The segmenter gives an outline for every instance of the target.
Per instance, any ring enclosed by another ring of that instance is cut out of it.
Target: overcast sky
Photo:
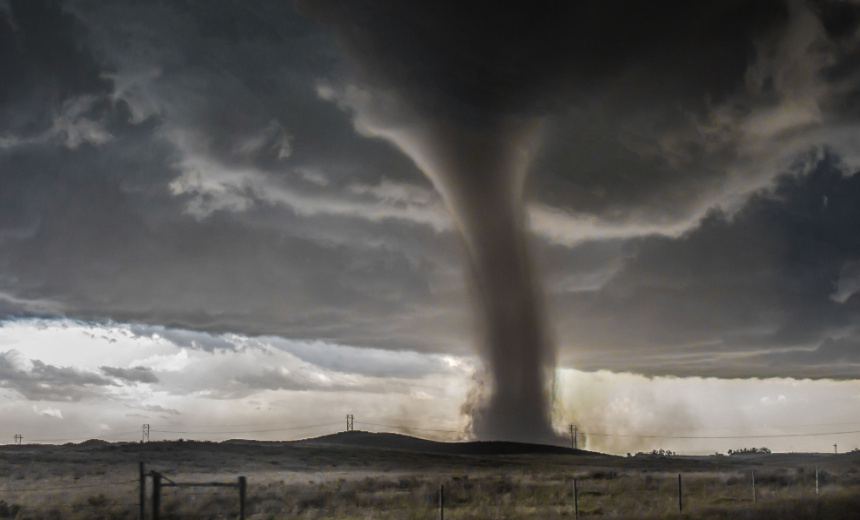
[[[294,438],[341,430],[349,412],[362,430],[409,426],[424,437],[457,438],[469,422],[460,408],[481,377],[465,248],[450,210],[420,158],[396,137],[428,113],[466,127],[483,125],[486,114],[526,114],[541,121],[540,136],[525,184],[528,239],[558,360],[554,420],[559,431],[576,421],[592,448],[620,452],[658,447],[704,453],[748,446],[817,451],[860,446],[860,434],[772,438],[660,439],[596,435],[751,436],[860,430],[860,128],[860,3],[851,1],[626,1],[569,7],[556,14],[541,40],[517,36],[531,18],[454,9],[447,2],[403,8],[389,1],[250,1],[0,0],[0,411],[0,443],[20,432],[26,440],[138,439],[141,423],[151,424],[153,438]]]

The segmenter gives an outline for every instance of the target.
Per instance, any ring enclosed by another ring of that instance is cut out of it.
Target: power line
[[[187,434],[232,434],[255,433],[264,433],[308,429],[332,426],[342,424],[339,422],[335,423],[329,423],[321,424],[276,428],[272,429],[254,430],[221,431],[209,431],[161,430],[152,429],[151,432],[162,433]]]
[[[191,434],[234,434],[257,433],[266,433],[307,429],[339,425],[341,423],[328,423],[312,425],[307,425],[255,430],[241,430],[225,431],[221,430],[215,431],[171,430],[161,430],[151,429],[150,431],[156,433]],[[30,441],[34,443],[41,442],[46,442],[50,443],[59,442],[67,442],[84,441],[94,439],[101,439],[139,435],[140,431],[130,431],[126,432],[118,432],[105,435],[96,434],[70,438],[34,439]]]
[[[579,432],[579,435],[589,435],[599,437],[653,438],[666,439],[739,439],[795,437],[837,435],[856,434],[860,433],[860,429],[855,431],[818,432],[812,433],[778,434],[762,435],[739,435],[701,436],[683,436],[667,434],[621,434],[601,432]],[[410,430],[427,431],[465,434],[466,432],[455,430],[420,428],[407,426],[372,423],[360,421],[360,424],[372,426]],[[827,424],[820,425],[804,425],[807,426],[823,426]]]
[[[104,487],[106,483],[100,483],[96,484],[78,485],[46,488],[36,488],[14,489],[4,489],[3,492],[7,493],[34,492],[49,491],[62,491],[74,489],[80,489],[98,487]],[[133,480],[131,481],[107,484],[112,486],[126,484],[137,484],[138,480]]]
[[[428,431],[448,433],[453,433],[464,434],[465,432],[458,430],[453,430],[435,429],[414,427],[382,424],[365,422],[363,421],[357,421],[361,424],[372,426],[392,428],[409,430]]]
[[[139,433],[138,431],[133,431],[129,432],[120,432],[104,435],[95,434],[95,435],[84,436],[72,438],[54,439],[34,439],[29,442],[71,442],[75,441],[96,439],[100,440],[104,438],[117,437],[132,435],[135,435]]]
[[[794,423],[784,424],[768,424],[758,425],[761,426],[774,428],[797,427],[795,428],[814,427],[835,426],[856,425],[860,425],[860,421],[851,421],[847,422],[816,423],[798,424]],[[697,431],[705,429],[713,431],[732,431],[747,430],[749,427],[741,426],[732,427],[682,428],[675,428],[675,431],[685,432],[686,431]]]
[[[19,506],[21,510],[39,511],[54,508],[80,508],[84,507],[95,508],[104,508],[127,507],[138,506],[138,503],[129,503],[113,502],[115,503],[105,504],[98,506],[86,506],[82,503],[72,504],[48,504],[33,506],[25,505]]]
[[[580,430],[579,434],[596,437],[609,437],[651,439],[758,439],[807,437],[860,434],[860,430],[831,431],[825,432],[797,433],[756,434],[744,435],[684,435],[653,433],[637,433],[585,432]],[[150,430],[155,433],[194,435],[212,435],[270,433],[329,427],[341,425],[341,421],[309,425],[285,426],[275,428],[253,429],[219,430],[196,430],[193,426],[189,429],[173,430]],[[361,425],[412,431],[421,431],[454,434],[466,434],[467,432],[460,430],[415,427],[411,426],[355,421]],[[117,432],[104,435],[97,434],[72,438],[35,439],[29,442],[70,442],[94,439],[104,439],[127,436],[140,435],[137,430],[127,432]],[[830,423],[795,425],[799,427],[808,427],[847,424],[860,424],[852,422],[844,423]],[[276,424],[274,423],[257,423],[246,425],[251,426],[258,424]]]
[[[619,434],[596,432],[584,432],[585,435],[604,437],[650,438],[673,439],[748,439],[759,438],[763,439],[772,438],[795,437],[820,436],[831,435],[858,434],[860,430],[855,431],[825,432],[807,433],[785,434],[755,435],[715,436],[683,436],[650,434]]]

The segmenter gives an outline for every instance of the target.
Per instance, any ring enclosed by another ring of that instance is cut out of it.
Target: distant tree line
[[[677,453],[670,450],[659,449],[659,450],[655,449],[650,452],[636,452],[635,456],[673,456]],[[627,453],[627,457],[631,457],[631,453]]]
[[[771,454],[772,452],[769,448],[765,447],[758,448],[754,447],[752,448],[745,448],[733,450],[731,449],[728,450],[728,455],[733,455],[756,454]]]

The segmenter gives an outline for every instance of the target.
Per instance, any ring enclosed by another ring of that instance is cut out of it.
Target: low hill
[[[348,431],[293,442],[297,444],[314,445],[331,445],[386,449],[438,454],[475,455],[508,455],[531,454],[577,454],[586,452],[561,446],[500,441],[440,442],[423,439],[401,434],[389,433],[379,433],[363,431]]]

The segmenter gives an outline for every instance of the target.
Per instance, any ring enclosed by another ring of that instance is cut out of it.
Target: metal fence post
[[[817,496],[819,493],[819,470],[817,465],[816,464],[815,471],[815,490]]]
[[[238,479],[239,488],[240,510],[240,520],[245,520],[245,510],[246,488],[247,484],[245,476],[239,476]]]
[[[151,473],[153,480],[152,507],[152,520],[159,520],[160,506],[161,478],[161,474],[157,472],[153,472]]]
[[[752,470],[751,474],[752,480],[752,486],[753,502],[756,503],[757,501],[756,489],[755,480],[755,470]]]
[[[679,472],[678,477],[678,496],[679,512],[683,512],[682,499],[682,476]]]
[[[440,483],[439,496],[439,502],[440,520],[444,520],[444,485]]]
[[[575,479],[573,480],[574,502],[575,520],[578,520],[578,497],[577,480]]]
[[[145,497],[146,475],[144,471],[144,462],[140,460],[139,465],[139,520],[145,520]]]

